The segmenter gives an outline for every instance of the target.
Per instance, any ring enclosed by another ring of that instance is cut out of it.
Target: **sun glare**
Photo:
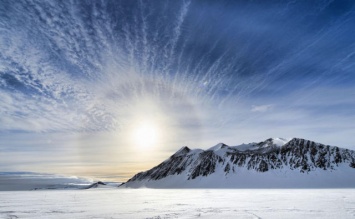
[[[159,131],[158,127],[154,123],[146,121],[139,123],[134,129],[132,135],[132,139],[135,145],[141,148],[150,148],[154,146],[158,143],[159,137]]]

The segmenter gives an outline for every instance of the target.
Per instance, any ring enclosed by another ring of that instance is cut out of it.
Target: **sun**
[[[160,131],[158,127],[154,122],[148,121],[142,121],[136,125],[137,126],[133,128],[131,137],[134,144],[140,148],[151,148],[155,146],[158,142],[160,137]]]

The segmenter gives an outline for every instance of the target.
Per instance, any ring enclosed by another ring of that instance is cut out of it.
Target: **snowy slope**
[[[324,188],[355,187],[355,151],[326,145],[298,138],[294,138],[289,141],[281,138],[271,138],[259,143],[254,143],[231,147],[221,143],[206,150],[197,149],[193,151],[187,147],[182,148],[162,163],[148,171],[142,172],[137,174],[126,183],[123,187],[179,188]]]

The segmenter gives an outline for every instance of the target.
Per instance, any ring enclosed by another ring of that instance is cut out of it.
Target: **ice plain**
[[[56,218],[81,218],[85,219],[96,218],[212,218],[315,218],[355,218],[355,189],[122,189],[64,190],[20,191],[0,191],[0,218],[4,219],[25,218],[47,219]]]

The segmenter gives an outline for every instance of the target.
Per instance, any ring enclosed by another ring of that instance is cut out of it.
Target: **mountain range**
[[[157,166],[147,171],[138,173],[121,186],[123,187],[136,188],[146,187],[151,188],[348,188],[355,187],[355,151],[334,146],[326,145],[312,141],[299,138],[294,138],[289,140],[281,138],[270,138],[266,140],[258,143],[243,144],[236,146],[229,146],[223,143],[220,143],[206,150],[198,149],[191,149],[186,146],[182,148]]]

